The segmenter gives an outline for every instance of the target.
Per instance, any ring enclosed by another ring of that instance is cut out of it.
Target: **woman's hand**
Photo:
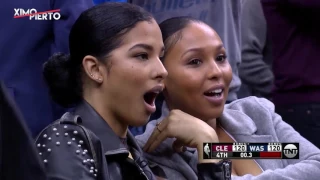
[[[144,151],[150,152],[156,149],[162,142],[168,138],[176,138],[176,140],[173,144],[173,148],[179,152],[185,146],[195,148],[197,148],[199,152],[203,152],[203,142],[218,142],[218,138],[215,130],[203,121],[190,115],[179,110],[172,110],[167,118],[163,119],[156,127],[144,147]]]

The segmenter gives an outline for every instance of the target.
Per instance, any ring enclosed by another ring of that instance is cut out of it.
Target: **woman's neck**
[[[216,118],[215,118],[205,121],[206,123],[216,131],[217,131],[217,122]]]
[[[123,124],[115,114],[111,112],[109,108],[104,104],[101,102],[101,98],[92,96],[88,97],[83,98],[95,109],[95,110],[108,124],[115,134],[121,138],[126,138],[127,134],[128,126],[127,124]]]

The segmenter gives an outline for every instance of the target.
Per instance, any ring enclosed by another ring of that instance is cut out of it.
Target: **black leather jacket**
[[[36,145],[38,149],[40,157],[45,164],[46,172],[49,180],[129,180],[155,180],[157,176],[166,179],[166,176],[160,167],[148,162],[143,156],[143,152],[136,142],[132,134],[128,131],[127,140],[127,147],[122,143],[120,139],[112,130],[109,126],[88,103],[84,102],[76,108],[75,113],[67,113],[62,116],[63,117],[47,127],[41,132],[36,140]],[[198,166],[199,174],[199,179],[204,179],[227,180],[222,172],[221,168],[217,168],[217,165],[209,163],[210,164],[202,164]],[[130,151],[134,160],[128,157]]]

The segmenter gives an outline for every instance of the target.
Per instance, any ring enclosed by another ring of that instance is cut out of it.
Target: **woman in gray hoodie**
[[[154,162],[162,167],[169,179],[184,179],[193,180],[197,179],[197,164],[203,160],[197,157],[204,152],[196,149],[193,142],[199,134],[207,135],[207,128],[203,128],[203,122],[209,125],[214,131],[211,136],[216,137],[213,142],[254,142],[258,143],[267,142],[300,142],[299,158],[285,159],[272,159],[266,160],[260,159],[232,160],[232,179],[241,180],[264,180],[269,179],[280,180],[299,179],[318,180],[320,176],[320,150],[294,130],[291,126],[284,122],[281,117],[274,112],[274,106],[269,100],[253,97],[244,98],[225,105],[232,77],[232,73],[224,46],[218,34],[210,27],[201,21],[186,17],[179,17],[166,20],[160,24],[166,51],[162,61],[168,72],[165,82],[165,88],[163,92],[164,100],[162,108],[162,116],[158,119],[150,122],[147,126],[145,134],[135,137],[147,153],[146,155],[150,162]],[[192,135],[195,139],[184,140]]]

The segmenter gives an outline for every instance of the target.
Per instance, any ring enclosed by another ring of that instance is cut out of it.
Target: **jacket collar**
[[[94,109],[90,104],[84,101],[78,106],[77,106],[74,113],[77,115],[79,115],[82,121],[82,125],[91,130],[100,140],[103,147],[104,153],[106,157],[115,155],[120,156],[124,158],[127,158],[129,154],[129,151],[121,141],[119,137],[115,134],[111,128],[107,123]],[[135,162],[142,168],[146,176],[150,179],[155,179],[154,175],[148,165],[147,160],[143,156],[143,152],[137,143],[134,137],[128,129],[127,136],[127,143],[130,148],[130,151],[133,157]]]
[[[103,147],[104,153],[106,156],[119,154],[118,155],[122,154],[128,157],[129,152],[125,146],[107,123],[95,110],[90,104],[85,101],[82,102],[82,103],[75,108],[75,114],[80,116],[82,121],[82,125],[91,130],[98,137],[101,142]],[[134,141],[132,136],[128,130],[127,139],[128,143]]]

